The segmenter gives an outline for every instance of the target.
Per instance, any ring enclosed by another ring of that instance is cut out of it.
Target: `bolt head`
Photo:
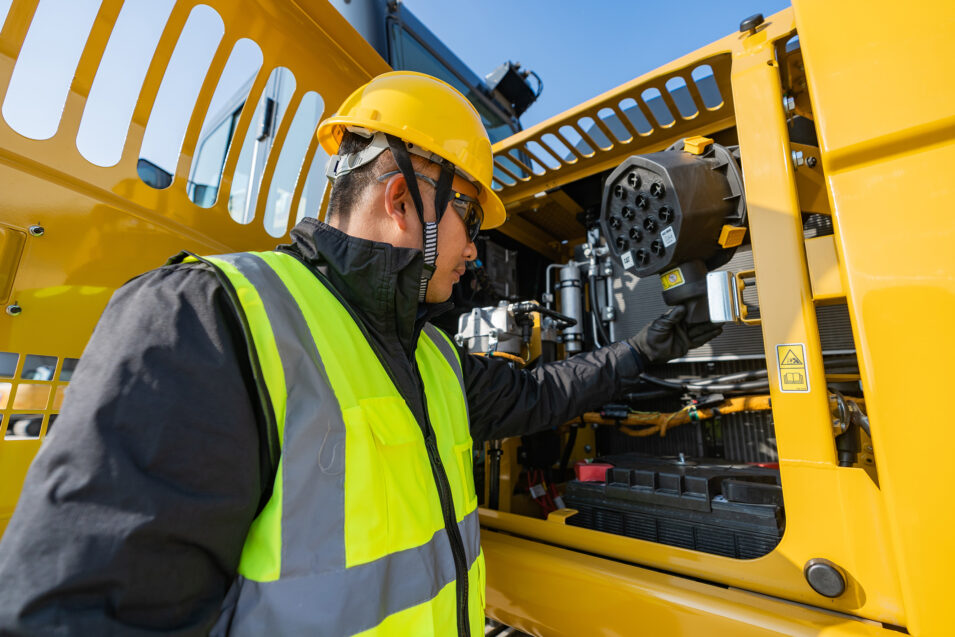
[[[758,13],[745,18],[740,24],[739,31],[742,33],[752,32],[765,21],[762,14]]]
[[[28,229],[28,231],[32,236],[37,237],[43,236],[45,232],[45,228],[40,225],[31,225]]]
[[[22,312],[22,307],[15,303],[6,307],[6,313],[11,316],[19,316]]]
[[[818,158],[810,156],[806,161],[807,165],[811,168],[814,168],[817,164],[817,159]]]
[[[819,594],[831,598],[836,598],[842,595],[846,589],[846,578],[841,568],[828,560],[817,558],[808,561],[804,568],[804,576],[811,587]]]

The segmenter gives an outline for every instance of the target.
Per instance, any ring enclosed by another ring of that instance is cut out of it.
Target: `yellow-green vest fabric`
[[[458,634],[457,585],[465,588],[468,628],[473,636],[483,635],[485,582],[472,469],[472,448],[460,360],[446,335],[426,324],[414,351],[436,447],[452,495],[455,530],[448,531],[423,431],[355,320],[337,298],[307,267],[292,256],[277,252],[233,254],[202,259],[216,267],[231,283],[249,330],[281,439],[281,452],[271,497],[251,525],[240,559],[238,580],[229,593],[213,634],[246,635],[355,635],[435,637]],[[450,535],[460,534],[467,571],[466,581],[457,582]]]

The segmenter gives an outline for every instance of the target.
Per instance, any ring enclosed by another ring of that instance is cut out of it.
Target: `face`
[[[430,303],[444,302],[450,298],[453,286],[466,271],[466,261],[473,261],[477,256],[476,246],[468,238],[464,222],[452,206],[448,205],[438,225],[438,254],[435,265],[436,269],[427,289],[426,301]],[[456,175],[451,188],[472,198],[478,196],[475,187]],[[428,184],[421,184],[422,199],[431,201],[423,205],[433,207],[433,189]]]
[[[476,246],[469,240],[464,220],[449,203],[438,225],[438,254],[435,265],[435,271],[429,283],[425,300],[430,303],[444,302],[450,297],[453,286],[466,271],[466,262],[474,260],[477,256]],[[379,217],[386,225],[378,239],[402,247],[422,249],[422,227],[403,176],[399,174],[389,178],[379,193],[381,199],[374,202],[375,207],[382,205],[387,213],[385,217]],[[418,184],[426,218],[433,216],[435,189],[431,184],[419,179]],[[477,191],[474,185],[455,175],[451,189],[469,197],[477,198]],[[421,165],[416,162],[415,171],[437,181],[439,168],[433,164]]]

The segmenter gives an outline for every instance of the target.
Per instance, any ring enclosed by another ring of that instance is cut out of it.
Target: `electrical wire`
[[[714,392],[731,392],[740,391],[745,392],[769,388],[768,370],[762,369],[734,373],[712,378],[696,378],[681,380],[661,378],[644,373],[640,375],[641,379],[648,383],[674,390],[701,392],[709,391]],[[857,360],[853,357],[836,357],[823,361],[830,366],[825,371],[829,373],[837,373],[849,368],[854,371],[857,367]]]

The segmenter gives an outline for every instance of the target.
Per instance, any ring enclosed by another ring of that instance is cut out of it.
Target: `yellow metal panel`
[[[911,405],[950,396],[955,343],[950,334],[955,314],[955,223],[952,216],[953,186],[950,169],[955,163],[955,68],[950,62],[951,37],[955,29],[955,5],[947,1],[926,2],[905,8],[886,2],[859,4],[798,0],[795,9],[831,199],[836,241],[859,357],[882,496],[887,514],[889,534],[886,548],[896,558],[909,629],[914,636],[952,634],[951,578],[955,568],[955,511],[950,502],[951,485],[955,483],[955,467],[945,456],[955,445],[955,430],[947,419],[931,415],[913,419]]]
[[[794,604],[732,588],[723,587],[561,549],[503,534],[483,530],[482,541],[487,567],[487,615],[534,635],[578,637],[585,635],[621,636],[626,635],[705,635],[717,637],[782,636],[898,635],[873,622],[833,613],[827,610]]]
[[[732,125],[733,99],[729,84],[730,52],[736,37],[730,36],[723,39],[605,93],[565,112],[497,143],[493,148],[495,159],[505,158],[514,162],[513,151],[525,157],[535,157],[533,145],[538,144],[555,157],[558,165],[554,168],[536,161],[537,173],[526,169],[522,175],[507,170],[498,163],[498,167],[510,177],[511,185],[500,181],[499,195],[507,206],[538,193],[617,166],[623,159],[633,154],[662,150],[681,138],[721,130]],[[578,123],[581,118],[589,117],[600,127],[602,123],[598,113],[605,109],[612,110],[629,132],[629,139],[620,141],[612,134],[601,128],[611,143],[610,148],[600,149]],[[693,70],[703,64],[711,66],[723,103],[712,109],[706,107],[691,76]],[[666,81],[678,76],[685,81],[698,109],[697,114],[687,118],[681,116],[666,88]],[[658,89],[675,121],[669,126],[658,126],[641,95],[648,89]],[[653,129],[642,134],[635,130],[622,110],[621,103],[632,98]],[[585,139],[594,152],[586,154],[576,148],[560,131],[567,125]],[[569,158],[558,157],[543,138],[548,135],[555,135],[573,155]]]
[[[371,77],[390,68],[329,3],[319,0],[179,0],[173,9],[154,54],[135,108],[120,162],[106,169],[85,161],[76,148],[76,138],[89,90],[123,2],[110,0],[102,4],[78,65],[57,134],[42,142],[19,136],[0,118],[0,189],[3,193],[4,216],[0,250],[0,285],[6,276],[12,300],[24,309],[16,318],[0,311],[0,351],[32,354],[78,358],[106,302],[116,288],[140,272],[156,267],[182,249],[208,254],[250,249],[269,249],[283,240],[270,237],[263,226],[263,207],[279,152],[294,111],[284,118],[260,191],[256,219],[246,226],[232,221],[223,195],[212,209],[201,209],[188,199],[186,182],[208,106],[232,46],[241,38],[250,38],[260,46],[264,61],[254,86],[261,90],[272,68],[287,66],[297,79],[292,109],[306,91],[317,90],[329,110]],[[190,117],[173,184],[165,190],[155,190],[138,179],[137,164],[145,129],[166,68],[188,15],[196,5],[206,4],[221,16],[226,29]],[[0,440],[0,532],[12,510],[27,467],[41,441]],[[36,0],[15,0],[0,35],[0,98],[2,102],[16,59],[38,4]],[[258,94],[254,88],[239,121],[227,159],[219,192],[227,194]],[[52,393],[40,413],[56,413],[63,396],[61,385]],[[304,170],[296,185],[290,208],[293,222],[304,184]],[[35,224],[44,226],[43,236],[31,236],[26,229]],[[5,418],[13,407],[8,403],[0,411]]]
[[[809,391],[787,392],[781,387],[775,365],[771,366],[771,389],[786,513],[786,531],[778,547],[763,558],[741,561],[494,511],[481,510],[482,526],[560,546],[690,576],[898,626],[907,625],[882,492],[864,468],[838,467],[824,374],[801,213],[829,211],[822,201],[822,167],[813,148],[803,147],[803,164],[796,166],[786,126],[781,79],[776,54],[796,31],[792,11],[772,15],[754,34],[733,36],[720,42],[732,51],[732,98],[742,155],[764,338],[768,359],[775,361],[777,344],[799,344],[806,355]],[[833,601],[818,595],[806,584],[803,567],[812,558],[828,559],[848,572],[848,592]],[[681,606],[680,593],[666,599],[675,607]],[[518,569],[507,566],[506,578],[516,577]],[[815,166],[809,166],[808,157],[816,157]],[[540,617],[539,609],[527,614]],[[559,170],[554,179],[565,179]]]
[[[842,285],[842,273],[836,252],[833,236],[828,235],[806,239],[806,252],[813,297],[817,305],[829,302],[845,302],[845,292]]]
[[[829,206],[828,195],[820,161],[819,151],[817,147],[800,144],[792,143],[791,148],[796,155],[794,165],[796,176],[796,184],[799,200],[800,210],[805,213],[832,214]]]
[[[774,15],[765,29],[742,39],[740,48],[734,54],[732,80],[758,290],[762,329],[767,361],[775,361],[777,344],[800,344],[805,348],[809,390],[789,390],[781,385],[776,365],[769,365],[770,387],[787,521],[784,539],[773,553],[800,567],[814,557],[827,558],[847,571],[850,590],[834,604],[855,614],[900,625],[907,624],[899,596],[897,574],[891,559],[872,538],[886,539],[887,524],[876,486],[861,469],[838,467],[823,369],[820,343],[804,245],[801,208],[797,194],[792,149],[789,142],[773,31],[774,23],[793,29],[792,13]]]

